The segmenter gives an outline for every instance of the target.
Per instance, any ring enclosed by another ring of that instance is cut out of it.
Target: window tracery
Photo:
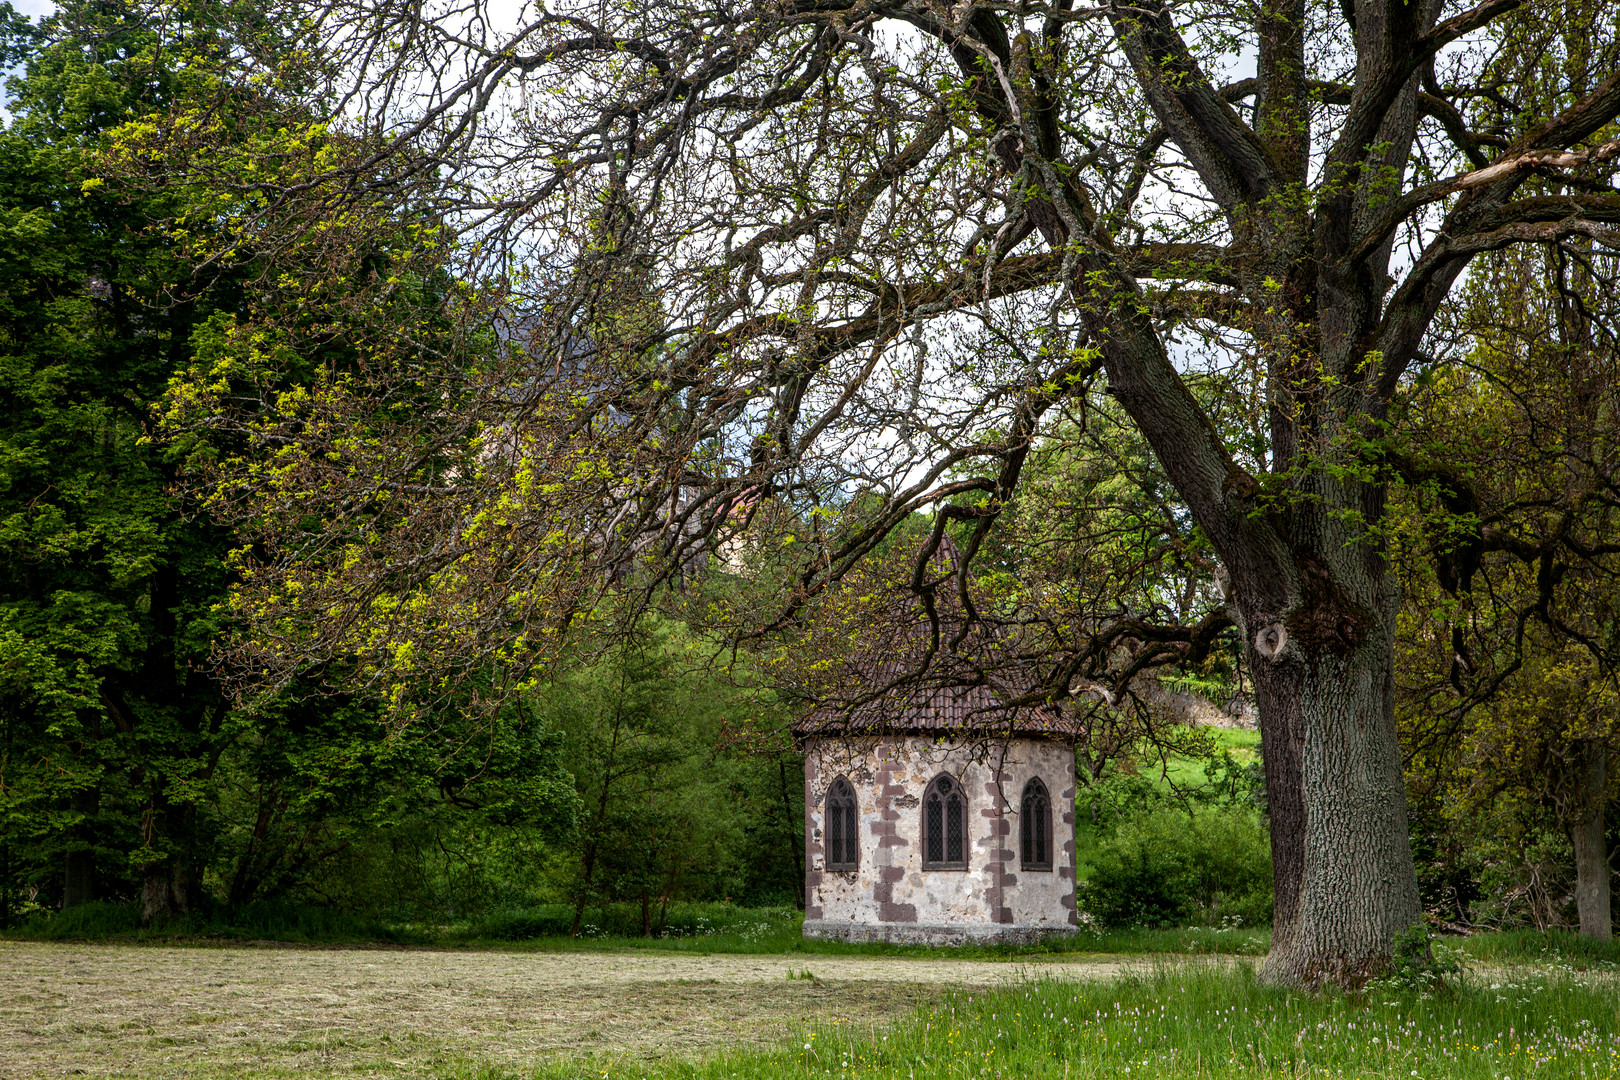
[[[1047,788],[1039,777],[1033,777],[1025,784],[1020,807],[1021,868],[1026,871],[1050,870],[1052,866],[1052,834],[1051,803]]]
[[[826,870],[834,871],[855,871],[859,864],[858,822],[857,803],[853,789],[845,777],[839,776],[834,780],[825,797],[824,848]]]
[[[940,775],[929,784],[922,801],[923,870],[965,870],[967,866],[967,799],[961,785],[948,775]]]

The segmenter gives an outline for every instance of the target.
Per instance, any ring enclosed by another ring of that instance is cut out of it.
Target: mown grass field
[[[1438,993],[1379,986],[1357,997],[1285,994],[1256,984],[1248,955],[1187,954],[1185,932],[1138,933],[1134,956],[1080,951],[990,955],[941,950],[910,956],[761,950],[758,939],[728,949],[731,931],[636,949],[598,938],[567,951],[539,941],[531,948],[295,947],[212,942],[176,945],[0,942],[0,1078],[76,1076],[235,1078],[385,1076],[488,1080],[780,1078],[1165,1077],[1463,1078],[1470,1080],[1598,1079],[1620,1073],[1620,950],[1544,934],[1484,935],[1450,946],[1469,968],[1453,987]]]
[[[581,952],[130,945],[0,942],[0,1077],[125,1076],[255,1077],[524,1075],[563,1062],[609,1060],[653,1066],[665,1060],[697,1061],[743,1045],[767,1050],[810,1026],[856,1015],[872,1025],[901,1022],[955,990],[976,993],[1029,978],[1035,963],[965,959],[600,949]],[[1078,980],[1112,978],[1134,961],[1081,955],[1040,964]]]

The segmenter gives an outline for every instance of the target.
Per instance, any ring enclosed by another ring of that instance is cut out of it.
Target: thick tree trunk
[[[62,906],[64,910],[92,902],[95,898],[95,857],[93,849],[86,848],[67,852],[65,859]]]
[[[75,793],[71,801],[72,808],[80,820],[73,830],[74,846],[67,851],[65,858],[62,906],[64,910],[91,902],[95,899],[95,872],[94,827],[91,820],[99,809],[99,791],[91,789]]]
[[[802,877],[802,869],[804,865],[804,857],[801,846],[804,815],[794,813],[786,770],[786,758],[779,758],[779,773],[784,819],[789,837],[793,860],[793,873],[790,877]],[[796,907],[802,911],[805,906],[804,889],[796,889]]]
[[[196,859],[195,806],[188,804],[175,804],[158,795],[150,812],[150,842],[160,848],[139,864],[141,875],[141,916],[143,924],[188,913],[194,896]]]
[[[1582,819],[1574,823],[1571,830],[1575,856],[1577,880],[1575,895],[1581,936],[1607,942],[1612,936],[1611,903],[1611,868],[1609,863],[1605,833],[1605,811],[1607,747],[1598,742],[1589,742],[1582,749]]]
[[[1304,863],[1305,811],[1300,773],[1303,751],[1304,721],[1300,711],[1298,668],[1280,665],[1267,667],[1257,679],[1257,706],[1260,715],[1261,751],[1266,783],[1266,806],[1271,842],[1274,896],[1272,954],[1281,956],[1291,950],[1298,925],[1300,888]]]
[[[1246,630],[1260,698],[1278,914],[1264,973],[1269,980],[1290,985],[1356,987],[1386,970],[1392,938],[1420,918],[1420,904],[1408,833],[1402,760],[1393,716],[1393,658],[1388,618],[1339,596],[1315,598],[1286,620]]]
[[[182,861],[175,858],[142,866],[141,919],[144,926],[171,917],[185,914],[189,909],[189,876]]]

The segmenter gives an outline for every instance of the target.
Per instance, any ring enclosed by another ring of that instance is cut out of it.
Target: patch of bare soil
[[[945,959],[661,954],[636,951],[567,954],[151,947],[0,943],[0,1077],[121,1076],[209,1076],[408,1075],[461,1071],[473,1062],[518,1069],[564,1055],[599,1054],[621,1057],[697,1056],[724,1046],[769,1041],[800,1025],[842,1016],[873,1023],[900,1016],[952,987],[984,987],[1045,973],[1081,978],[1116,975],[1124,962],[1016,964]]]

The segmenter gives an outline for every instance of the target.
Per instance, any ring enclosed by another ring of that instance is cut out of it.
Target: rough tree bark
[[[1286,921],[1267,961],[1267,976],[1280,981],[1316,985],[1326,981],[1352,985],[1374,973],[1391,938],[1419,918],[1419,899],[1408,835],[1400,750],[1387,697],[1391,693],[1393,669],[1386,640],[1375,639],[1349,650],[1327,648],[1286,662],[1299,666],[1302,735],[1299,783],[1303,806],[1299,890],[1291,924]],[[1293,829],[1273,830],[1274,840],[1295,843]]]
[[[95,898],[95,859],[93,849],[82,849],[68,852],[65,857],[62,903],[63,910],[92,902]]]
[[[141,890],[140,895],[142,925],[185,914],[190,910],[190,877],[182,860],[171,858],[141,865]]]
[[[1581,816],[1571,827],[1577,878],[1575,894],[1581,936],[1607,942],[1612,936],[1611,888],[1613,871],[1609,862],[1606,835],[1605,802],[1607,790],[1607,746],[1592,739],[1581,748]]]

